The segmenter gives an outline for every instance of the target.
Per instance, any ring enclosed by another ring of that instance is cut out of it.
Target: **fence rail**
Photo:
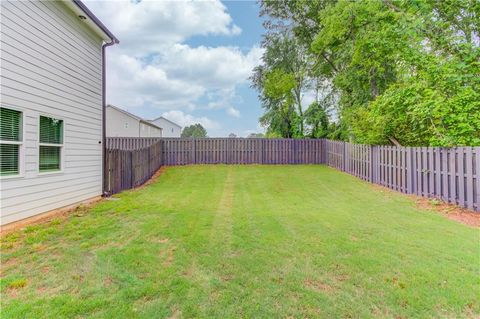
[[[480,147],[460,147],[450,148],[428,147],[404,147],[364,145],[321,139],[208,138],[202,139],[163,138],[107,138],[105,186],[108,191],[114,193],[140,185],[147,180],[163,165],[214,164],[325,164],[370,182],[382,185],[400,192],[439,199],[476,211],[480,211]]]

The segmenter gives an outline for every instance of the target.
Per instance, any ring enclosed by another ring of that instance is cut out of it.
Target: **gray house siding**
[[[102,138],[102,65],[101,48],[103,40],[91,30],[61,2],[42,1],[1,1],[1,93],[0,103],[2,107],[23,111],[23,144],[20,159],[23,168],[19,177],[1,178],[1,224],[6,224],[54,209],[70,205],[101,195],[102,189]],[[64,120],[64,142],[62,150],[62,168],[60,172],[39,173],[39,117],[42,115]]]

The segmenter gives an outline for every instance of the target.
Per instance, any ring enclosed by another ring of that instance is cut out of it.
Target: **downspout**
[[[106,159],[106,52],[106,48],[115,44],[118,43],[118,40],[114,39],[108,43],[104,43],[102,46],[102,196],[110,196],[107,192],[106,182],[106,170],[107,166]]]

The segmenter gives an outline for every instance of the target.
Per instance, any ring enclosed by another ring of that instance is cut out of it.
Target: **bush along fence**
[[[166,138],[107,138],[107,173],[106,180],[114,181],[109,189],[113,193],[139,185],[145,181],[162,165],[215,164],[325,164],[370,182],[384,186],[400,192],[438,199],[480,212],[480,147],[458,147],[450,148],[428,147],[402,147],[362,145],[323,139],[207,138],[201,139]],[[143,152],[143,157],[139,157],[137,161],[129,160],[129,155],[137,152]],[[112,171],[109,162],[116,166]]]

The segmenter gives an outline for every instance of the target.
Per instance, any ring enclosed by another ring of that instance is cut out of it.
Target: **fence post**
[[[375,177],[374,177],[376,172],[374,171],[376,166],[376,148],[374,145],[370,145],[370,174],[369,179],[371,183],[375,183]]]
[[[414,193],[414,189],[413,188],[414,184],[413,182],[415,173],[413,169],[413,163],[412,148],[407,146],[407,189],[406,193],[410,194]]]
[[[348,142],[343,142],[343,153],[342,162],[343,166],[342,164],[343,169],[342,169],[345,173],[346,169],[346,143]]]
[[[130,165],[130,188],[133,188],[134,186],[134,172],[133,155],[133,151],[129,151]]]

